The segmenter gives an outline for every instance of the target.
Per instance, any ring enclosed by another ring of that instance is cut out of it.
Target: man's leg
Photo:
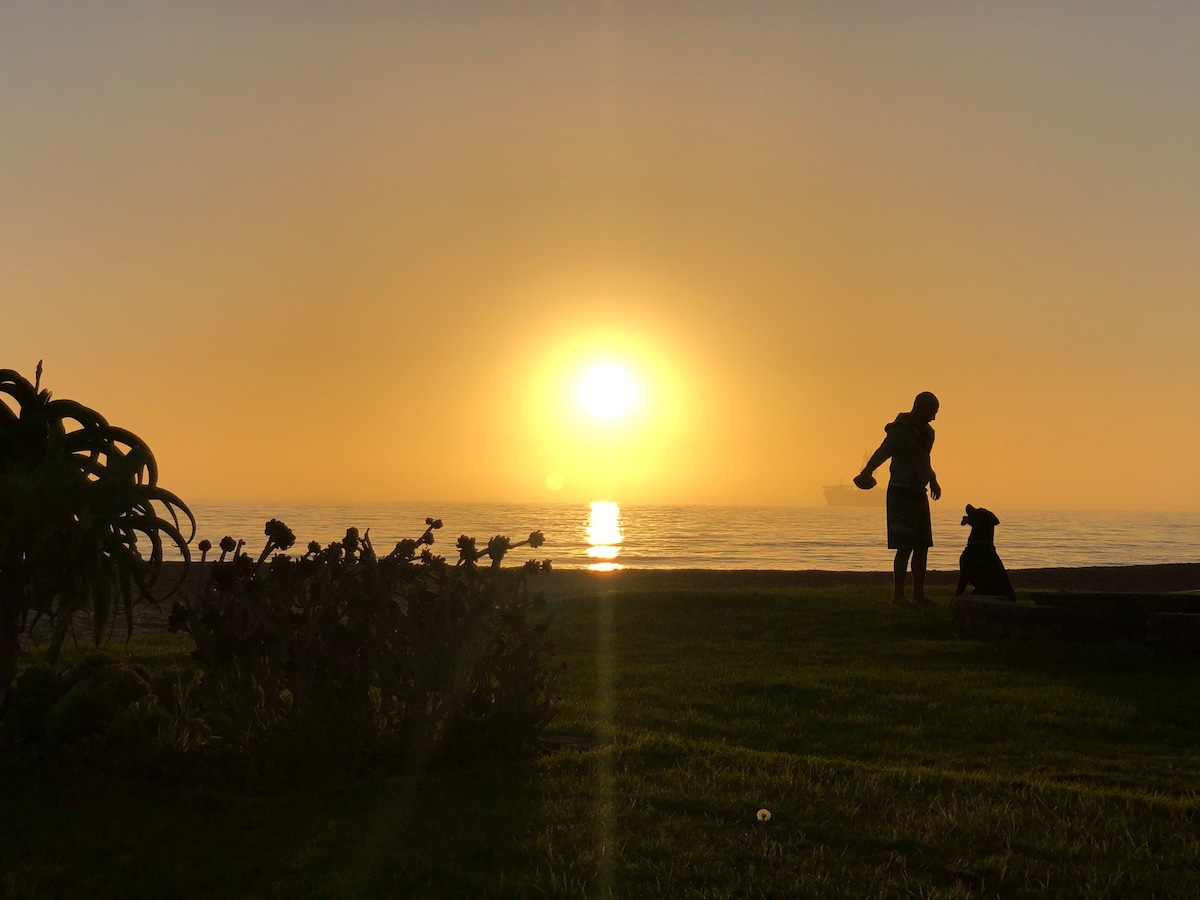
[[[897,549],[894,561],[894,595],[893,602],[905,602],[904,590],[909,558],[912,551],[908,549]]]
[[[914,589],[914,602],[929,602],[924,592],[924,585],[927,567],[928,547],[923,547],[912,550],[912,569]]]

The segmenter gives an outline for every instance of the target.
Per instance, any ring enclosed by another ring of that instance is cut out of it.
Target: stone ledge
[[[1064,614],[1056,607],[1014,602],[1005,597],[971,594],[953,598],[951,605],[953,625],[960,638],[987,640],[1008,639],[1057,639],[1062,637]]]
[[[1150,647],[1200,654],[1200,598],[1195,595],[1118,593],[1058,593],[1031,595],[1044,603],[1013,602],[1003,597],[984,595],[966,595],[953,598],[951,606],[954,629],[960,638],[982,640],[1015,639],[1041,639],[1070,641],[1144,643]]]
[[[1200,597],[1184,594],[1138,592],[1034,592],[1029,597],[1037,604],[1055,607],[1064,613],[1064,622],[1070,624],[1070,639],[1100,642],[1146,642],[1148,635],[1148,622],[1152,616],[1163,613],[1200,613]]]

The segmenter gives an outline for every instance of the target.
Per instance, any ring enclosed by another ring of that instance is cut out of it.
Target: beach
[[[714,591],[768,591],[877,585],[881,601],[890,600],[892,572],[751,569],[737,570],[630,568],[607,572],[563,568],[536,574],[530,582],[531,590],[543,592],[550,601],[618,593],[634,595],[673,592],[701,594]],[[1200,592],[1200,563],[1093,567],[1018,569],[1008,570],[1019,599],[1028,592],[1053,591],[1159,593]],[[164,633],[172,603],[197,596],[214,562],[190,563],[185,574],[182,561],[165,561],[156,593],[160,596],[182,580],[178,590],[158,603],[138,602],[134,609],[134,634]],[[936,603],[957,584],[957,570],[929,571],[927,581]],[[78,634],[89,634],[89,610],[79,612]],[[118,620],[113,634],[123,636],[124,624]],[[36,633],[46,636],[44,625]]]
[[[605,591],[638,592],[747,589],[752,590],[831,587],[846,585],[877,585],[890,591],[893,573],[816,570],[781,570],[626,569],[607,573],[582,570],[561,570],[539,575],[535,584],[551,595],[580,595]],[[1102,591],[1161,593],[1200,590],[1200,563],[1132,566],[1022,569],[1009,571],[1015,590]],[[928,572],[927,585],[954,587],[958,578],[957,569]]]
[[[629,568],[608,572],[591,571],[584,569],[556,569],[535,575],[531,586],[553,598],[614,592],[635,593],[670,591],[743,590],[767,590],[832,587],[851,585],[877,585],[890,599],[891,571],[865,572],[807,569],[793,570],[746,569],[742,570]],[[1200,591],[1200,563],[1174,563],[1170,564],[1019,569],[1008,570],[1018,595],[1026,591],[1101,591],[1158,593]],[[207,569],[215,563],[192,563],[186,576],[184,592],[195,590],[203,581]],[[926,584],[933,587],[953,587],[957,582],[958,570],[929,571]],[[173,584],[181,575],[182,562],[165,562],[161,585]]]

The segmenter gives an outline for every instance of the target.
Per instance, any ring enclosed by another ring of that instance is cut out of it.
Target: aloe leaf
[[[78,423],[83,429],[92,428],[103,430],[110,427],[105,417],[93,409],[73,400],[62,399],[51,400],[44,405],[44,414],[64,423],[69,420]]]
[[[14,370],[5,369],[0,371],[0,391],[13,397],[21,409],[34,406],[37,399],[37,392],[34,385]]]
[[[153,489],[153,499],[163,504],[170,513],[176,529],[181,531],[179,513],[183,514],[189,522],[190,532],[185,544],[190,543],[196,532],[196,523],[195,518],[189,507],[175,494],[156,485]]]
[[[117,564],[117,574],[127,628],[127,635],[131,637],[133,630],[133,600],[132,581],[129,567],[124,564]]]
[[[111,586],[107,578],[94,578],[93,585],[93,631],[95,643],[99,644],[104,636],[104,632],[110,616],[112,599]]]
[[[47,662],[52,665],[56,663],[64,643],[71,619],[70,610],[65,614],[61,612],[54,618],[54,629],[50,643],[47,648],[46,655]]]

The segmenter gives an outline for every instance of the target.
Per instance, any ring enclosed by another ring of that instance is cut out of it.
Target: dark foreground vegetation
[[[73,763],[189,785],[217,782],[233,788],[260,789],[322,777],[419,770],[430,764],[485,755],[492,758],[528,752],[554,712],[552,654],[540,594],[529,592],[528,579],[549,566],[534,559],[516,568],[501,565],[511,549],[542,545],[540,531],[519,542],[497,534],[480,547],[467,535],[459,537],[453,562],[431,549],[441,520],[427,518],[424,532],[380,552],[354,527],[326,546],[313,540],[302,553],[287,555],[297,538],[279,519],[266,522],[266,545],[254,556],[230,535],[221,540],[216,564],[207,564],[211,541],[198,541],[200,576],[192,567],[193,515],[180,498],[158,485],[157,459],[143,439],[76,401],[56,399],[41,384],[41,362],[31,382],[14,370],[0,369],[0,750],[8,766],[61,770]],[[61,650],[82,625],[97,645],[111,637],[120,617],[131,635],[138,606],[160,607],[174,597],[168,629],[191,639],[187,666],[166,671],[96,653],[61,665]],[[42,657],[20,672],[22,639],[40,640]],[[168,566],[163,548],[176,547],[181,561]],[[164,587],[164,568],[176,577]]]
[[[214,764],[187,772],[130,757],[102,763],[85,752],[38,759],[7,752],[0,763],[0,894],[16,897],[82,896],[755,897],[1196,897],[1200,885],[1200,664],[1133,646],[1015,642],[973,643],[954,640],[943,592],[933,608],[891,607],[874,586],[847,588],[694,591],[568,596],[551,601],[556,659],[565,661],[555,733],[582,739],[534,755],[431,760],[416,768],[254,780]],[[120,660],[142,667],[152,684],[187,683],[193,643],[183,635],[159,635],[108,648]],[[67,647],[65,662],[79,661],[89,651]]]
[[[257,559],[230,536],[222,540],[220,558],[184,586],[167,619],[167,630],[191,639],[186,665],[165,671],[93,651],[75,662],[55,665],[59,649],[52,641],[43,660],[24,668],[0,711],[0,749],[36,764],[85,759],[161,778],[183,768],[192,782],[214,776],[252,788],[381,771],[415,770],[446,759],[513,756],[530,750],[555,710],[555,673],[547,664],[553,652],[542,595],[529,592],[528,580],[546,566],[533,560],[518,568],[501,566],[512,548],[542,544],[539,531],[519,542],[495,535],[482,550],[466,535],[457,541],[458,558],[453,564],[430,550],[441,521],[430,518],[420,538],[400,541],[389,554],[377,556],[369,538],[353,528],[325,547],[314,541],[301,556],[286,556],[296,537],[279,519],[266,522],[267,541]]]

